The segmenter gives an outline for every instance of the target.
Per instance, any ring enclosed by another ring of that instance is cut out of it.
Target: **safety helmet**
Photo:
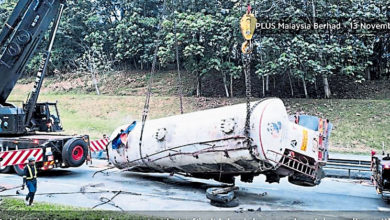
[[[31,156],[28,158],[29,163],[30,162],[35,161],[35,157]]]

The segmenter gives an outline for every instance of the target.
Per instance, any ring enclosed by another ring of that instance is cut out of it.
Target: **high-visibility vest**
[[[27,163],[27,168],[29,172],[29,176],[25,178],[28,180],[33,180],[31,179],[37,178],[37,170],[35,165],[33,166],[34,168],[34,173],[35,175],[33,176],[31,168]]]

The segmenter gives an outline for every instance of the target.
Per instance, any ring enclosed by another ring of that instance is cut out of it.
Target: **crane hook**
[[[256,28],[257,20],[254,14],[252,13],[251,12],[251,8],[252,9],[250,4],[248,4],[247,12],[243,16],[241,19],[240,24],[241,31],[243,36],[246,41],[242,44],[242,52],[243,54],[247,54],[252,52],[252,43],[251,41],[252,39]]]

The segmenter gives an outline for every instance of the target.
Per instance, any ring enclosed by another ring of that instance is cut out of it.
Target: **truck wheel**
[[[18,165],[13,165],[13,167],[15,171],[19,176],[23,176],[24,174],[24,172],[25,164],[20,164]]]
[[[74,138],[69,140],[65,143],[65,144],[63,148],[62,153],[63,160],[67,166],[72,167],[78,167],[82,165],[85,161],[87,157],[88,153],[88,147],[86,142],[81,139],[78,139]]]
[[[10,167],[12,166],[7,166],[5,167],[0,167],[0,173],[10,173],[12,168]]]
[[[288,181],[292,184],[298,185],[301,186],[309,187],[313,187],[319,184],[320,180],[314,180],[308,177],[303,175],[304,174],[297,174],[297,173],[292,176],[290,176],[288,177]]]

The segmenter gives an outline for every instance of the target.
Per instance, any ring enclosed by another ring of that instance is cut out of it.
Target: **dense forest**
[[[202,95],[202,85],[208,80],[218,78],[223,85],[223,96],[233,97],[235,82],[243,79],[241,51],[242,37],[239,27],[240,18],[245,13],[247,3],[251,3],[253,10],[260,23],[264,17],[275,21],[287,20],[296,23],[313,23],[317,20],[342,20],[348,25],[354,19],[375,19],[375,22],[388,23],[390,15],[390,2],[379,0],[279,0],[273,1],[209,0],[108,0],[86,1],[68,0],[66,9],[56,41],[50,68],[52,73],[63,74],[79,71],[93,72],[97,74],[111,74],[116,71],[150,71],[156,46],[158,43],[158,66],[160,70],[176,70],[176,55],[178,55],[180,68],[187,73],[193,75],[195,80],[196,95]],[[298,87],[300,93],[309,98],[308,88],[315,89],[319,97],[330,98],[332,94],[332,85],[340,79],[346,79],[355,83],[370,80],[390,80],[390,49],[389,32],[366,32],[362,31],[357,33],[343,31],[336,33],[331,31],[320,33],[310,31],[303,34],[283,32],[277,34],[257,32],[254,38],[254,50],[252,64],[252,74],[262,86],[262,95],[272,88],[269,84],[283,82],[284,89],[293,96]],[[0,24],[4,23],[17,1],[13,0],[2,0],[0,6]],[[31,61],[26,74],[34,73],[38,66],[41,56],[37,55]]]

